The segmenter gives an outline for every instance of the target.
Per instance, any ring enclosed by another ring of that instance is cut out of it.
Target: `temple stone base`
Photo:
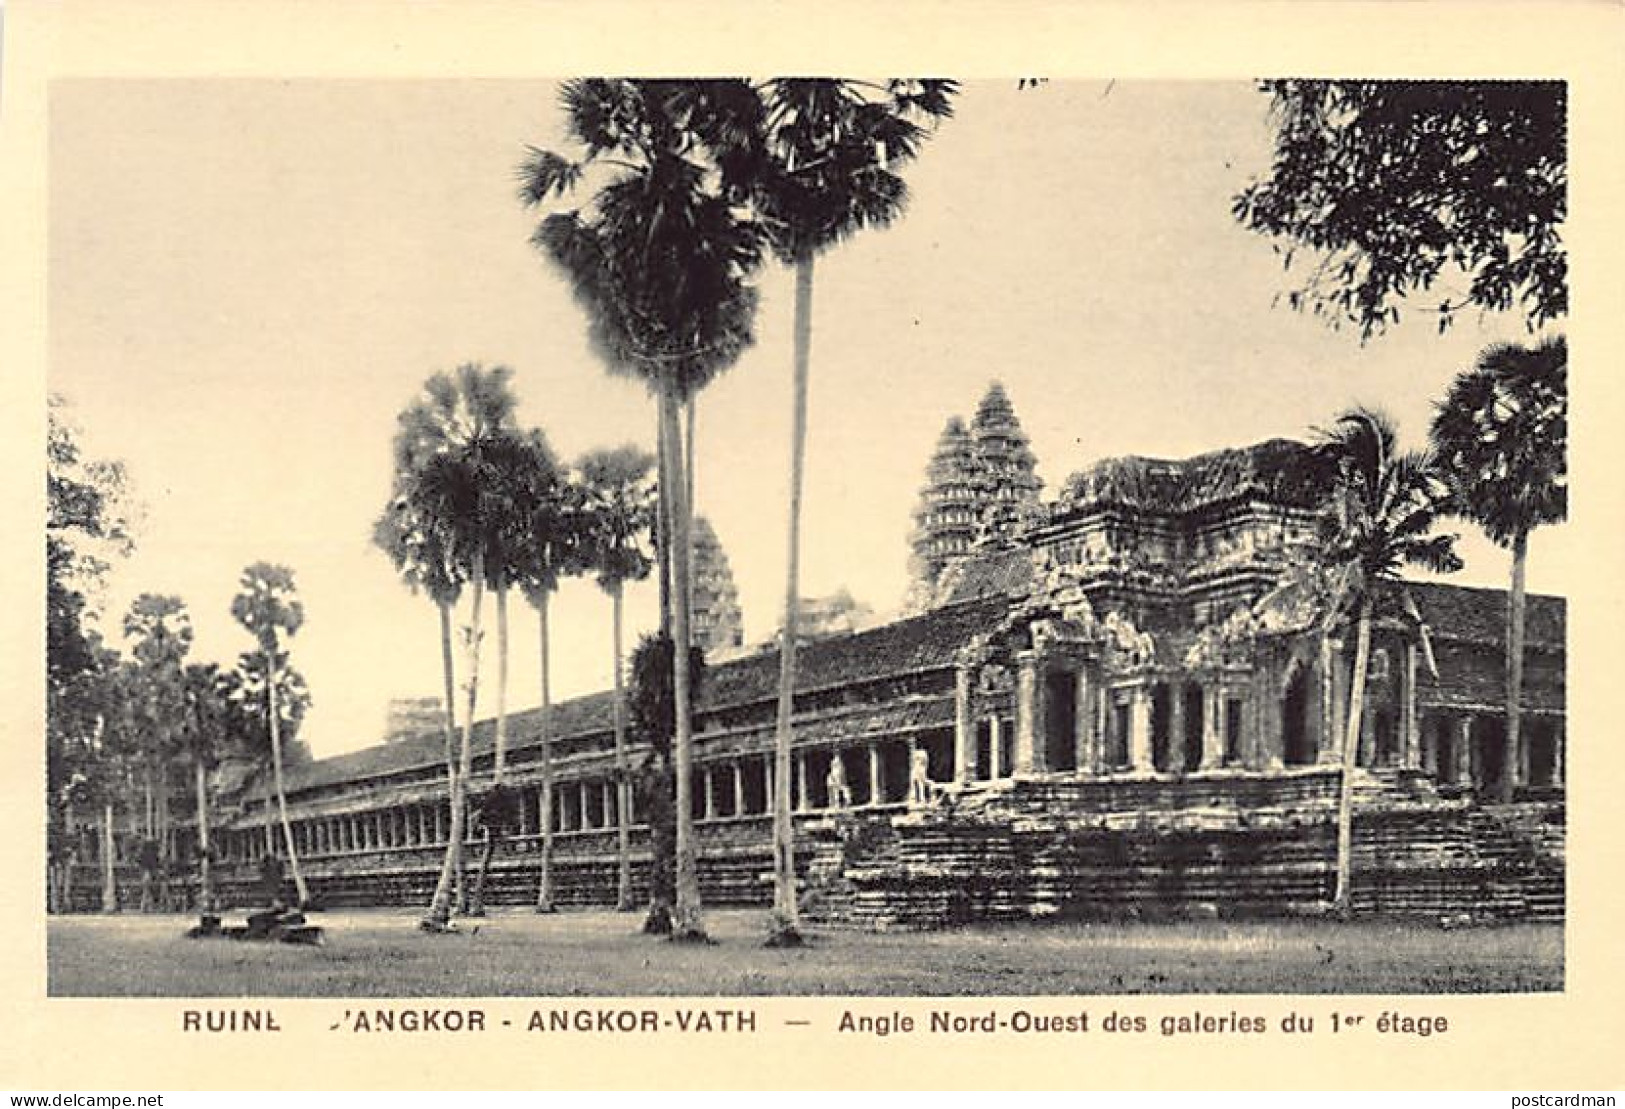
[[[806,907],[818,924],[880,930],[937,928],[981,921],[1289,918],[1327,913],[1335,884],[1336,772],[1320,771],[1293,775],[1216,778],[1200,783],[1033,781],[996,794],[966,793],[933,810],[874,821],[833,822],[811,830],[815,843]],[[1564,901],[1563,804],[1555,802],[1499,807],[1415,795],[1403,779],[1361,775],[1354,831],[1354,907],[1356,915],[1453,923],[1562,919]],[[1145,808],[1146,791],[1181,786],[1187,803]]]

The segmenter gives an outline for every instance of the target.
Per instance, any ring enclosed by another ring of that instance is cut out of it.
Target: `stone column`
[[[1112,730],[1115,726],[1114,717],[1114,697],[1110,686],[1102,673],[1102,680],[1095,694],[1095,737],[1096,769],[1103,774],[1116,772],[1119,768],[1111,763],[1108,757],[1108,749],[1111,745]]]
[[[775,796],[776,787],[774,769],[774,758],[772,754],[762,756],[764,768],[764,813],[770,814],[774,812]]]
[[[1438,777],[1440,769],[1438,742],[1439,733],[1437,728],[1429,728],[1431,719],[1417,712],[1417,726],[1419,734],[1420,760],[1421,769],[1430,776]]]
[[[1349,697],[1349,665],[1343,658],[1342,641],[1338,639],[1328,639],[1331,671],[1331,701],[1330,716],[1332,737],[1331,742],[1322,747],[1319,761],[1324,764],[1341,764],[1347,726],[1347,712]]]
[[[877,805],[884,802],[881,759],[880,761],[878,745],[871,743],[868,747],[868,754],[870,793],[870,805]]]
[[[1223,757],[1223,732],[1220,716],[1223,704],[1223,696],[1216,680],[1206,685],[1203,690],[1204,708],[1199,769],[1208,770],[1221,766]]]
[[[1472,728],[1473,718],[1471,714],[1463,713],[1457,720],[1453,754],[1455,759],[1457,783],[1466,786],[1471,786],[1475,784],[1472,777],[1473,760],[1472,751]]]
[[[715,818],[716,814],[715,779],[715,766],[705,768],[700,772],[703,783],[703,819],[710,820]]]
[[[1149,685],[1142,684],[1133,688],[1130,709],[1130,730],[1129,741],[1130,771],[1134,773],[1148,773],[1153,770],[1151,744],[1150,710],[1151,702]]]
[[[805,811],[810,808],[810,797],[808,789],[807,760],[807,752],[802,752],[795,758],[796,786],[798,795],[795,807],[797,811]]]
[[[745,812],[745,797],[743,765],[737,760],[729,764],[732,768],[733,790],[734,801],[733,810],[735,816],[742,816]]]
[[[577,781],[576,786],[576,791],[578,818],[577,830],[586,830],[589,826],[588,820],[587,785],[586,781]]]
[[[1042,726],[1040,700],[1040,683],[1036,656],[1029,652],[1024,652],[1017,658],[1015,746],[1013,771],[1018,777],[1043,770],[1042,745],[1039,741],[1039,732]]]
[[[1415,642],[1406,642],[1404,652],[1401,698],[1401,767],[1416,768],[1421,766],[1421,743],[1417,701],[1418,652]]]
[[[1003,733],[1002,720],[995,712],[988,720],[989,768],[989,780],[997,780],[1002,777],[1002,763]]]
[[[1086,664],[1081,664],[1074,675],[1074,718],[1075,766],[1079,775],[1092,776],[1096,770],[1096,763],[1093,724],[1094,719],[1089,700],[1093,688],[1088,676]]]
[[[1565,731],[1561,724],[1554,723],[1552,733],[1553,756],[1552,781],[1553,786],[1563,786],[1565,779],[1565,759],[1566,737]]]
[[[955,684],[955,702],[954,781],[961,785],[971,782],[975,776],[977,731],[973,715],[972,676],[969,668],[962,666],[956,669]]]

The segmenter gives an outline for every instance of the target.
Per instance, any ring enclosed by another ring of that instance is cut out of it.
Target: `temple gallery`
[[[848,603],[808,611],[798,656],[791,777],[776,783],[772,772],[778,648],[741,644],[736,593],[713,532],[697,528],[697,622],[709,659],[695,714],[693,804],[704,902],[764,906],[771,902],[771,813],[775,789],[790,790],[806,915],[828,925],[899,928],[1030,917],[1277,916],[1313,912],[1331,896],[1338,791],[1355,651],[1353,627],[1290,585],[1314,548],[1327,504],[1304,443],[1279,439],[1174,461],[1124,456],[1075,472],[1049,501],[1040,498],[1029,449],[1002,390],[993,388],[971,421],[949,420],[931,461],[915,518],[912,599],[902,615],[882,620]],[[1354,770],[1354,903],[1357,913],[1471,919],[1561,919],[1563,908],[1565,601],[1528,597],[1521,737],[1508,762],[1504,695],[1506,596],[1500,591],[1410,580],[1390,583],[1376,601]],[[426,905],[450,828],[443,734],[429,716],[402,739],[290,769],[285,787],[294,840],[315,898],[328,905]],[[561,905],[613,905],[617,890],[618,825],[627,821],[635,887],[646,893],[651,846],[646,811],[615,770],[612,695],[600,692],[554,706],[551,749],[554,896]],[[506,777],[521,803],[492,865],[488,903],[534,902],[540,861],[542,753],[536,712],[510,717]],[[269,794],[259,773],[228,767],[218,778],[216,882],[246,905],[267,840]],[[474,787],[490,776],[494,728],[485,720],[475,728]],[[75,898],[92,904],[98,881],[88,843]],[[1497,788],[1510,774],[1511,802]]]

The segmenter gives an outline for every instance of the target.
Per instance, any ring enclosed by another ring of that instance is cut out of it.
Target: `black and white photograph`
[[[52,91],[49,606],[50,987],[53,994],[999,994],[1559,991],[1565,882],[1566,89],[1562,81],[1118,81],[823,77],[479,82],[62,81]]]
[[[43,85],[39,423],[44,559],[34,556],[40,634],[18,671],[42,710],[26,745],[37,776],[9,795],[39,845],[30,870],[10,874],[14,911],[39,922],[39,1000],[98,1020],[139,999],[182,1044],[404,1032],[466,1041],[610,1031],[678,1051],[661,1029],[913,1045],[951,1054],[983,1033],[1077,1044],[1333,1043],[1440,1053],[1589,994],[1599,916],[1582,889],[1619,849],[1597,806],[1603,722],[1569,698],[1610,666],[1569,623],[1596,624],[1600,472],[1578,466],[1571,521],[1569,345],[1575,327],[1577,442],[1600,437],[1583,400],[1611,372],[1586,313],[1618,312],[1582,275],[1605,178],[1580,172],[1577,122],[1597,100],[1572,67],[1168,67],[995,63],[921,50],[895,69],[786,63],[612,68],[554,45],[545,74],[360,72],[292,66],[58,71]]]

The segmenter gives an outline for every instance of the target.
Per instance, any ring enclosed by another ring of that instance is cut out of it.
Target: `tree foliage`
[[[1504,547],[1536,527],[1560,522],[1567,517],[1567,340],[1558,336],[1528,348],[1500,343],[1484,351],[1473,368],[1457,376],[1437,408],[1430,436],[1455,495],[1452,505],[1458,513],[1479,524],[1493,541]]]
[[[654,478],[655,458],[647,452],[630,444],[618,447],[597,449],[584,454],[576,464],[584,511],[582,532],[584,564],[597,573],[600,585],[608,591],[618,583],[645,579],[654,566],[650,545],[655,521],[656,482]]]
[[[654,390],[671,384],[684,399],[696,392],[751,345],[757,293],[746,279],[760,260],[761,239],[736,191],[723,188],[719,159],[747,136],[739,127],[757,99],[744,82],[596,78],[567,81],[560,92],[565,119],[580,154],[574,158],[532,147],[519,170],[521,200],[530,208],[567,196],[592,179],[597,185],[585,206],[544,216],[531,242],[567,277],[577,301],[587,310],[590,339],[612,371],[637,377]]]
[[[1567,314],[1567,256],[1560,236],[1567,202],[1566,85],[1556,81],[1372,81],[1274,80],[1260,83],[1271,98],[1276,134],[1272,168],[1234,198],[1233,212],[1245,227],[1271,237],[1288,270],[1297,264],[1300,250],[1313,256],[1301,285],[1286,295],[1289,304],[1371,336],[1401,318],[1397,300],[1444,285],[1459,272],[1468,284],[1440,298],[1435,308],[1442,331],[1462,308],[1521,311],[1531,328]]]
[[[220,684],[225,716],[221,723],[223,732],[233,737],[233,749],[260,765],[269,765],[271,758],[271,733],[266,694],[267,668],[265,655],[258,649],[240,654],[235,669],[221,673]],[[290,664],[287,653],[283,651],[276,666],[278,732],[285,761],[292,766],[311,761],[312,755],[299,734],[303,721],[313,702],[306,680],[298,669]]]
[[[908,187],[898,170],[917,156],[934,123],[952,116],[958,82],[941,79],[891,79],[882,83],[826,78],[773,78],[760,88],[761,105],[744,120],[753,140],[724,157],[724,170],[751,196],[758,222],[777,256],[791,265],[805,252],[818,253],[866,229],[887,227],[902,215],[908,202]]]
[[[1315,448],[1334,477],[1329,510],[1323,521],[1319,554],[1324,564],[1342,571],[1343,588],[1338,593],[1354,602],[1374,596],[1379,582],[1397,580],[1403,567],[1414,566],[1438,573],[1456,572],[1463,564],[1454,549],[1455,536],[1432,531],[1450,495],[1433,456],[1429,451],[1400,451],[1395,425],[1383,412],[1357,407],[1341,415],[1331,427],[1319,431]]]

